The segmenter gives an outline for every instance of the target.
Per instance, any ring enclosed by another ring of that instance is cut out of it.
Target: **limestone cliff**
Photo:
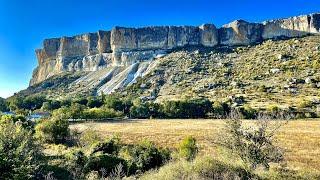
[[[309,34],[320,34],[320,14],[312,14],[283,19],[273,20],[260,23],[251,23],[241,20],[237,20],[218,29],[214,24],[206,24],[198,27],[194,26],[163,26],[139,28],[132,28],[116,27],[110,31],[102,31],[69,37],[56,38],[44,40],[42,49],[35,50],[39,66],[34,70],[30,85],[34,85],[54,75],[64,72],[84,71],[89,72],[93,72],[90,77],[95,76],[95,72],[104,72],[104,76],[108,79],[98,79],[106,84],[97,83],[100,87],[95,87],[101,90],[108,93],[120,86],[117,82],[124,86],[133,82],[137,76],[142,76],[151,64],[151,61],[166,54],[166,51],[179,47],[190,46],[199,46],[212,47],[221,45],[230,46],[255,44],[267,39],[287,37],[286,38],[303,36]],[[119,77],[114,81],[112,77]],[[108,89],[104,89],[101,87],[108,87]],[[108,82],[116,85],[112,86]]]

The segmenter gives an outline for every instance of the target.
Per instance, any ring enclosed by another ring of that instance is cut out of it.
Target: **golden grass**
[[[199,146],[201,155],[214,155],[217,151],[216,147],[212,142],[216,140],[218,133],[222,131],[224,124],[224,120],[134,120],[132,121],[110,122],[97,123],[97,122],[74,124],[70,128],[82,131],[89,128],[94,129],[104,137],[105,137],[115,134],[119,135],[124,143],[135,143],[145,139],[152,141],[156,144],[163,147],[174,148],[185,136],[192,135],[197,139]],[[290,168],[297,170],[302,169],[306,169],[320,173],[320,120],[315,120],[309,121],[300,120],[296,121],[291,121],[284,125],[278,132],[277,137],[279,145],[286,150],[285,157]],[[245,121],[246,124],[250,125],[253,121]]]

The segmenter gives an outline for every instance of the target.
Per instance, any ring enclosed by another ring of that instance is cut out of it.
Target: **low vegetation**
[[[4,160],[0,164],[0,169],[7,169],[1,172],[0,176],[4,179],[15,179],[22,177],[29,179],[55,179],[97,179],[104,178],[119,179],[123,178],[146,179],[175,179],[179,178],[186,179],[208,179],[215,178],[228,179],[232,178],[245,179],[260,179],[273,177],[278,178],[287,177],[291,178],[306,177],[299,171],[284,171],[286,158],[284,153],[274,139],[281,125],[269,129],[271,121],[258,119],[256,124],[251,124],[251,129],[244,125],[241,120],[235,118],[226,122],[225,128],[218,137],[223,137],[223,142],[216,138],[209,145],[225,152],[218,156],[212,154],[208,157],[203,157],[203,146],[197,142],[198,136],[194,136],[189,132],[172,147],[167,147],[144,138],[133,142],[128,142],[115,133],[104,137],[94,126],[86,130],[74,128],[84,124],[74,124],[71,129],[68,119],[82,114],[82,105],[71,103],[70,109],[64,107],[54,110],[51,117],[35,122],[31,122],[22,116],[13,116],[5,115],[1,116],[0,153]],[[313,179],[320,177],[315,172],[307,177]],[[215,135],[206,134],[206,136],[216,137]],[[106,109],[112,106],[105,106]]]

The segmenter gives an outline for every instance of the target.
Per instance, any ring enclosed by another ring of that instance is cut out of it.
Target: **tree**
[[[0,112],[5,112],[9,110],[6,100],[0,97]]]
[[[103,105],[103,101],[100,101],[102,100],[95,97],[90,96],[88,99],[87,106],[87,107],[92,108],[98,108],[102,106]]]
[[[40,109],[45,101],[46,101],[46,98],[44,96],[33,95],[26,97],[23,101],[23,108],[26,109],[31,110]]]
[[[123,101],[119,98],[112,95],[107,96],[105,98],[104,105],[105,107],[114,109],[118,111],[122,111],[123,113],[124,109],[124,106]]]
[[[61,106],[59,101],[54,100],[51,100],[44,102],[41,108],[43,111],[51,111],[57,109],[59,109]]]
[[[0,179],[32,179],[35,175],[39,167],[40,163],[41,153],[40,146],[35,140],[32,135],[32,132],[25,129],[21,125],[16,125],[11,122],[5,122],[0,124]]]

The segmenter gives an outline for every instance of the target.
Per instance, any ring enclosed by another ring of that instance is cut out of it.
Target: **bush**
[[[247,171],[243,168],[235,165],[236,164],[227,164],[223,162],[210,158],[197,158],[194,162],[190,162],[182,160],[170,163],[162,167],[157,171],[152,171],[143,175],[140,179],[144,180],[153,179],[164,179],[168,180],[185,179],[217,179],[221,180],[240,179],[257,179],[253,174]]]
[[[168,150],[164,150],[156,148],[154,144],[148,141],[144,141],[139,144],[133,146],[128,149],[127,149],[129,157],[128,160],[129,164],[132,164],[136,169],[136,171],[142,171],[142,172],[155,168],[162,166],[164,163],[170,159],[170,154]]]
[[[49,120],[44,120],[37,124],[35,128],[36,132],[36,137],[37,137],[45,142],[49,143],[53,143],[57,144],[66,142],[66,141],[69,136],[69,124],[68,120],[60,118],[61,117],[53,117]]]
[[[95,131],[91,129],[89,129],[81,133],[80,140],[79,138],[80,142],[80,145],[83,147],[90,147],[102,141],[102,139],[99,134]]]
[[[254,109],[249,106],[245,106],[239,109],[239,110],[245,119],[256,119],[257,117],[257,110]]]
[[[225,117],[229,114],[230,110],[230,108],[228,104],[227,103],[223,103],[218,101],[216,101],[213,103],[212,110],[213,108],[212,112],[213,110],[213,116],[216,118],[220,118]]]
[[[86,165],[85,166],[84,172],[88,173],[92,171],[99,171],[101,176],[104,177],[108,176],[116,167],[120,164],[126,168],[123,169],[127,169],[125,160],[121,158],[107,154],[96,154],[91,156],[90,156]]]
[[[41,154],[40,145],[33,139],[32,132],[25,129],[22,126],[13,124],[12,122],[0,123],[0,179],[29,179],[33,178],[38,170],[40,163]]]
[[[223,146],[232,151],[231,152],[240,157],[243,162],[248,165],[249,168],[255,169],[259,165],[261,165],[268,169],[269,167],[269,163],[280,163],[283,159],[283,153],[281,149],[275,145],[273,138],[276,132],[281,126],[281,124],[272,125],[268,120],[258,120],[256,126],[251,128],[252,129],[247,129],[242,125],[242,121],[237,119],[232,119],[227,121],[226,126],[226,131],[221,134],[222,139],[221,141]]]
[[[26,119],[24,116],[20,115],[15,116],[13,115],[2,115],[0,119],[0,123],[14,123],[20,125],[24,128],[29,130],[33,130],[34,124],[34,123]]]
[[[198,148],[196,143],[196,139],[191,136],[187,136],[179,145],[178,150],[179,157],[184,159],[188,161],[189,161],[193,160],[198,152]]]
[[[120,141],[118,137],[112,137],[112,138],[104,142],[99,143],[93,148],[92,153],[103,152],[101,153],[112,155],[118,155],[121,145],[120,146]]]

